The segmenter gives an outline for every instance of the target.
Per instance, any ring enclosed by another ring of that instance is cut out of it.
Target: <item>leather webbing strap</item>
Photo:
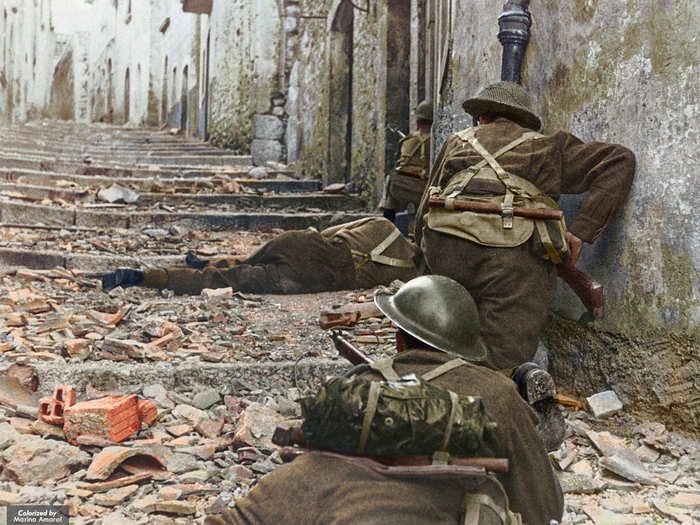
[[[396,239],[398,239],[401,233],[398,229],[394,229],[387,237],[368,254],[357,250],[351,250],[351,253],[356,256],[362,258],[362,261],[355,266],[356,270],[370,260],[385,265],[397,267],[411,268],[415,266],[413,260],[407,259],[401,259],[382,255],[384,251],[390,247]]]
[[[481,510],[481,506],[486,506],[498,516],[503,525],[523,525],[522,516],[518,513],[511,511],[508,497],[501,483],[494,477],[490,475],[485,478],[491,484],[496,486],[503,498],[504,505],[497,504],[488,494],[477,492],[465,492],[463,497],[464,515],[463,525],[471,525],[479,523]]]
[[[379,382],[372,381],[370,385],[361,433],[358,444],[357,451],[358,454],[363,454],[366,446],[372,422],[377,408],[381,385]]]
[[[402,379],[398,374],[393,367],[393,360],[390,358],[383,359],[374,361],[370,364],[370,368],[375,371],[382,375],[383,378],[387,381],[399,381]]]
[[[408,153],[408,158],[407,162],[413,159],[415,155],[420,148],[422,151],[422,157],[426,156],[425,155],[424,147],[430,138],[430,135],[419,138],[419,142],[409,154]]]
[[[451,402],[451,410],[450,414],[445,430],[442,443],[439,450],[442,452],[447,452],[450,438],[456,416],[459,403],[459,397],[454,391],[449,391],[450,398]]]
[[[540,237],[540,240],[545,248],[547,254],[547,258],[555,264],[561,263],[561,258],[559,254],[555,248],[551,238],[548,231],[547,226],[544,221],[536,220],[535,224]]]
[[[446,373],[458,367],[466,364],[465,360],[458,358],[456,358],[440,365],[426,373],[421,376],[424,381],[429,382]]]

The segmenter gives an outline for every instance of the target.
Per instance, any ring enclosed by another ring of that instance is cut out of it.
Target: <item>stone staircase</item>
[[[155,129],[133,129],[103,124],[83,124],[61,121],[38,121],[4,128],[0,134],[0,231],[13,232],[0,237],[0,266],[46,269],[61,266],[71,269],[90,270],[97,266],[102,270],[133,262],[133,252],[120,255],[119,249],[106,248],[97,254],[94,249],[70,247],[69,253],[49,248],[52,242],[43,240],[69,234],[88,243],[90,235],[124,239],[122,245],[145,230],[169,233],[187,245],[183,231],[227,231],[229,237],[249,232],[266,232],[313,227],[321,229],[372,214],[357,196],[323,192],[320,181],[296,179],[292,171],[280,166],[276,169],[253,169],[251,157],[213,147],[200,141],[176,136]],[[139,198],[131,203],[106,201],[102,191],[116,186],[116,190],[134,194]],[[171,258],[143,252],[143,258],[153,264],[172,263]],[[27,246],[27,238],[35,239],[34,246]]]

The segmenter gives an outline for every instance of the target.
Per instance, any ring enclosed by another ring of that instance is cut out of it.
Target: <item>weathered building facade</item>
[[[22,121],[40,116],[49,103],[49,89],[53,66],[55,36],[52,21],[50,0],[0,0],[0,43],[2,47],[0,58],[0,122]]]
[[[497,37],[499,16],[510,3],[528,7],[532,17],[531,36],[522,65],[521,80],[532,94],[546,133],[565,128],[584,139],[622,143],[635,152],[638,164],[635,182],[626,206],[595,245],[585,247],[580,265],[607,289],[606,317],[589,325],[577,323],[583,307],[568,289],[559,289],[547,338],[558,377],[575,392],[614,387],[625,400],[646,399],[677,420],[691,414],[692,425],[699,426],[698,341],[700,334],[700,231],[693,221],[700,201],[696,180],[698,128],[699,0],[658,2],[651,0],[521,1],[461,0],[188,0],[181,2],[127,0],[93,0],[94,22],[75,43],[63,44],[56,58],[88,39],[87,85],[78,71],[72,75],[74,117],[83,119],[81,86],[88,85],[89,119],[173,127],[238,151],[251,151],[256,164],[277,161],[293,163],[301,176],[322,178],[326,182],[353,182],[368,202],[376,202],[386,171],[396,159],[397,132],[413,130],[415,105],[424,97],[434,101],[433,152],[450,134],[472,124],[460,106],[465,98],[500,78],[502,47]],[[3,62],[0,75],[0,113],[2,119],[24,119],[48,106],[50,92],[30,86],[45,86],[56,65],[31,50],[37,41],[53,50],[47,2],[3,0]],[[564,195],[562,204],[571,219],[580,198]],[[62,87],[54,75],[54,92]]]
[[[566,387],[581,393],[612,387],[639,411],[651,411],[696,432],[700,427],[700,305],[700,230],[694,222],[694,211],[700,203],[696,169],[700,162],[696,146],[700,132],[700,88],[695,79],[700,61],[700,2],[692,0],[673,2],[599,0],[584,2],[531,2],[532,34],[522,67],[522,81],[532,94],[546,132],[565,129],[584,139],[620,143],[632,149],[637,159],[637,173],[628,202],[594,246],[585,246],[579,265],[607,288],[606,318],[586,326],[576,322],[584,310],[571,291],[560,285],[547,338],[557,375]],[[499,80],[502,48],[495,36],[502,6],[487,0],[443,2],[451,12],[445,74],[435,98],[439,109],[433,137],[438,147],[448,134],[470,125],[470,118],[461,110],[462,101],[492,81]],[[561,202],[571,220],[581,197],[564,196]]]

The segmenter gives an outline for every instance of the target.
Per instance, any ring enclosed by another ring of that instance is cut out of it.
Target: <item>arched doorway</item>
[[[209,32],[207,36],[206,48],[206,52],[204,64],[204,91],[203,112],[204,130],[203,136],[204,140],[209,140],[209,134],[208,126],[209,120],[209,86],[210,64],[210,41],[211,33]]]
[[[110,57],[107,63],[107,83],[106,110],[108,122],[112,123],[114,114],[113,103],[113,92],[112,65],[112,61]]]
[[[168,115],[168,57],[166,54],[164,62],[164,70],[162,83],[161,106],[161,122],[163,123],[167,121]]]
[[[410,99],[410,76],[411,70],[410,55],[411,43],[410,38],[411,16],[411,0],[388,0],[387,38],[386,85],[386,127],[401,130],[405,133],[409,133]],[[398,157],[399,148],[397,135],[389,134],[385,146],[385,171],[391,170],[395,164]]]
[[[188,106],[188,66],[183,67],[182,80],[181,107],[180,123],[180,127],[185,133],[187,128]]]
[[[124,100],[124,120],[128,125],[130,118],[130,102],[131,104],[130,95],[130,71],[127,67],[125,75]]]
[[[329,148],[327,178],[326,183],[346,182],[350,181],[352,124],[352,83],[354,10],[351,0],[343,0],[336,12],[331,28],[330,44],[329,121]]]

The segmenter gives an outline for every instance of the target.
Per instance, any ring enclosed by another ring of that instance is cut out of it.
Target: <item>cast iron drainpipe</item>
[[[501,75],[501,80],[506,81],[520,82],[520,73],[522,60],[530,37],[531,17],[528,10],[529,0],[506,0],[503,10],[498,19],[499,27],[498,38],[503,47],[503,51]]]

